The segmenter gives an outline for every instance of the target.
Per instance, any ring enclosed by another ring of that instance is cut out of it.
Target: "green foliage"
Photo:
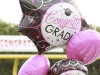
[[[18,31],[18,25],[16,24],[7,23],[1,20],[0,21],[0,35],[20,35],[20,33]]]
[[[89,75],[100,75],[100,60],[96,60],[94,63],[87,65],[89,71]]]
[[[100,32],[100,26],[98,27],[99,26],[94,27],[91,23],[89,26],[89,29],[95,30],[99,32]]]
[[[89,26],[89,29],[94,29],[93,25],[91,23]]]
[[[0,60],[0,75],[12,75],[13,66],[14,60]]]
[[[96,31],[100,32],[100,27],[98,27],[97,26]]]

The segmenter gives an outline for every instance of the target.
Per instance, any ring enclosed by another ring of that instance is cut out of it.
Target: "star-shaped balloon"
[[[72,0],[18,0],[20,1],[20,5],[23,15],[23,16],[20,23],[18,27],[18,31],[30,38],[36,46],[38,50],[39,55],[40,54],[55,47],[60,46],[66,45],[70,39],[73,35],[81,30],[82,27],[83,29],[83,23],[81,15]],[[87,24],[85,24],[84,26],[86,29],[87,25]]]

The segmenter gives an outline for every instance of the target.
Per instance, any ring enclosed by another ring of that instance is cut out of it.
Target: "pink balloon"
[[[49,71],[50,65],[48,58],[44,57],[46,56],[40,55],[35,55],[37,56],[33,56],[30,58],[23,64],[18,73],[18,75],[47,75],[48,71]]]
[[[100,55],[100,33],[94,30],[86,30],[79,32],[74,35],[70,40],[68,43],[67,47],[66,48],[66,53],[68,58],[71,59],[69,58],[73,59],[71,58],[76,59],[80,61],[83,62],[84,65],[87,65],[92,63],[98,59]]]

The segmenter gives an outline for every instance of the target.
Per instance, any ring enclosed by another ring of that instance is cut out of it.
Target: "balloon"
[[[37,56],[33,56],[30,58],[23,64],[18,73],[18,75],[47,75],[48,71],[49,71],[50,65],[49,60],[47,59],[48,58],[42,55],[35,55]]]
[[[57,62],[51,68],[49,73],[49,75],[87,75],[88,74],[88,70],[87,67],[83,65],[83,63],[82,62],[74,59],[64,59]],[[76,73],[79,73],[79,74],[76,74]],[[72,72],[71,74],[70,72]],[[70,73],[70,74],[69,73]]]
[[[78,33],[77,33],[72,37],[68,43],[67,47],[66,48],[66,54],[69,59],[71,58],[72,59],[76,59],[82,62],[86,65],[90,64],[97,60],[99,58],[100,54],[100,33],[94,30],[85,30],[83,31],[82,31]]]
[[[38,50],[39,55],[40,54],[44,52],[44,51],[52,49],[54,47],[59,46],[66,45],[69,40],[73,35],[81,30],[81,27],[85,27],[88,25],[86,24],[84,25],[82,21],[83,20],[80,13],[79,12],[76,6],[72,0],[19,0],[21,8],[23,15],[23,16],[20,23],[18,27],[18,31],[22,33],[24,35],[28,36],[33,42],[36,46]],[[58,8],[60,9],[57,9]]]
[[[59,75],[87,75],[83,72],[78,70],[70,70],[61,74]]]

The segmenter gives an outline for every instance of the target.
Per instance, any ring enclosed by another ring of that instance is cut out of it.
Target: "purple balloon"
[[[66,48],[66,55],[67,55],[69,59],[76,59],[82,62],[86,65],[90,64],[97,60],[99,58],[100,54],[100,33],[94,30],[86,30],[82,31],[78,33],[77,33],[72,37],[68,43],[67,47]]]
[[[48,58],[42,55],[35,55],[37,56],[33,56],[30,58],[23,64],[18,73],[18,75],[47,75],[50,67],[50,64]]]

